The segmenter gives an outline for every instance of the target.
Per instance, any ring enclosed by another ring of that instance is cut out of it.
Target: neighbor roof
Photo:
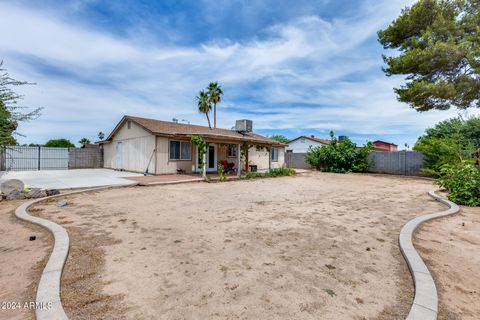
[[[284,144],[280,142],[252,132],[242,133],[232,130],[215,128],[215,129],[204,126],[178,123],[153,119],[130,116],[124,116],[111,133],[106,140],[110,140],[126,121],[130,120],[137,124],[154,135],[174,137],[182,136],[186,137],[190,137],[193,135],[198,135],[205,138],[218,139],[224,139],[245,142],[249,142],[262,144],[283,146]]]
[[[377,140],[373,142],[374,144],[379,142],[380,143],[389,144],[387,145],[399,146],[393,143],[388,142],[380,140]]]
[[[317,142],[323,144],[327,144],[331,141],[325,139],[315,138],[317,137],[305,136],[300,136],[286,143],[289,144],[293,142],[302,138]]]

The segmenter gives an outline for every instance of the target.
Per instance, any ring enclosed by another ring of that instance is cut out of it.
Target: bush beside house
[[[341,140],[334,136],[334,132],[330,132],[331,139],[327,145],[320,147],[309,148],[309,149],[305,156],[305,161],[312,166],[321,171],[343,173],[355,171],[356,172],[365,172],[372,164],[368,157],[368,153],[373,149],[373,144],[369,141],[364,147],[358,148],[347,136]]]

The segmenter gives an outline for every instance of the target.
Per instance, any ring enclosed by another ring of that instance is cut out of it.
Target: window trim
[[[226,152],[227,158],[236,158],[237,156],[237,145],[235,144],[228,144],[226,150],[227,148]],[[234,155],[229,155],[230,146],[231,147],[233,147]]]
[[[190,141],[174,140],[169,140],[168,145],[168,157],[169,161],[192,161],[192,145]],[[179,142],[179,159],[177,159],[171,158],[171,142]],[[184,144],[186,143],[190,145],[190,155],[189,159],[183,159],[181,158],[182,154],[182,144]]]
[[[279,148],[273,147],[272,148],[271,157],[271,161],[274,162],[278,162],[279,160],[278,161],[279,155]],[[275,154],[275,150],[276,152],[276,160],[274,156]]]

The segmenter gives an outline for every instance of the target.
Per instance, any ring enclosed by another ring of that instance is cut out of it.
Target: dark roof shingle
[[[253,142],[271,145],[285,145],[277,141],[252,132],[242,133],[232,130],[215,128],[215,129],[204,126],[178,123],[132,116],[124,116],[106,140],[109,140],[121,126],[125,121],[130,120],[134,122],[153,134],[158,135],[191,137],[193,135],[198,135],[206,138],[231,140],[247,142]]]

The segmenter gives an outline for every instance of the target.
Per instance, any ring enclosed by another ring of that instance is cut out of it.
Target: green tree
[[[217,82],[212,82],[208,85],[207,89],[207,93],[209,97],[210,102],[213,103],[214,123],[214,128],[216,128],[216,105],[221,102],[221,97],[223,94],[222,88],[219,86]]]
[[[37,108],[29,112],[23,112],[21,111],[26,108],[17,104],[24,97],[15,92],[12,88],[13,87],[31,84],[27,82],[16,80],[10,77],[6,70],[2,68],[3,61],[0,61],[0,146],[14,145],[16,142],[15,135],[21,135],[17,132],[18,124],[19,122],[32,120],[38,117],[42,108]]]
[[[372,164],[368,158],[368,153],[373,149],[373,145],[370,141],[363,147],[360,148],[347,137],[341,140],[337,139],[332,131],[330,132],[331,140],[327,145],[312,148],[311,146],[305,156],[305,161],[309,164],[321,171],[328,171],[342,173],[354,171],[358,171],[362,172],[367,170]]]
[[[271,136],[268,138],[284,143],[286,143],[290,141],[291,140],[286,137],[282,135],[278,134],[275,134]]]
[[[411,7],[405,8],[396,20],[384,30],[378,31],[378,39],[385,49],[396,49],[400,51],[400,55],[382,56],[387,66],[384,70],[387,76],[396,75],[406,75],[406,84],[393,90],[397,93],[399,101],[408,103],[418,111],[427,111],[433,109],[445,110],[453,106],[459,109],[465,109],[480,106],[480,0],[420,0]]]
[[[209,95],[203,90],[202,89],[196,97],[198,109],[199,112],[205,114],[207,119],[209,128],[211,128],[210,118],[209,117],[209,113],[212,109],[211,104],[211,100],[210,102]]]
[[[79,140],[79,144],[81,144],[83,146],[87,144],[90,144],[90,140],[87,138],[83,137],[83,138]]]
[[[66,148],[71,147],[75,147],[75,145],[68,140],[66,139],[51,139],[43,146],[48,147],[62,147]]]
[[[472,117],[468,119],[464,119],[460,117],[457,117],[440,122],[433,127],[426,130],[424,135],[418,138],[413,150],[423,153],[425,157],[424,168],[424,173],[430,176],[437,177],[441,176],[441,170],[444,165],[454,165],[466,160],[474,160],[474,152],[480,149],[480,118],[476,117]]]
[[[98,134],[98,138],[102,141],[104,140],[105,136],[105,135],[101,130]]]

